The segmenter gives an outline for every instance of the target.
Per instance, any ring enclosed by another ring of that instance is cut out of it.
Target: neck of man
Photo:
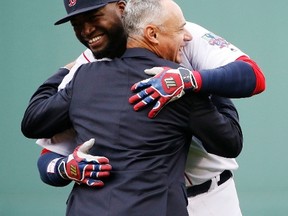
[[[144,48],[149,50],[153,52],[155,52],[153,44],[146,40],[142,36],[136,35],[132,35],[134,36],[128,36],[127,43],[127,48]]]
[[[144,37],[138,35],[134,36],[136,35],[132,36],[128,36],[127,43],[127,48],[144,48],[149,50],[157,55],[161,58],[163,58],[160,51],[158,49],[158,44],[144,38]]]

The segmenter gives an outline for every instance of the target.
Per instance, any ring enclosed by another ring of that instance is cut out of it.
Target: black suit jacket
[[[240,127],[235,116],[228,117],[219,113],[207,95],[188,93],[178,100],[169,104],[153,120],[147,117],[150,108],[135,112],[127,100],[132,94],[130,88],[136,82],[148,78],[143,70],[156,66],[168,66],[176,69],[179,65],[162,59],[145,49],[135,48],[128,49],[122,57],[109,62],[97,62],[81,66],[71,83],[62,91],[56,93],[55,86],[49,85],[49,81],[38,89],[32,98],[22,122],[22,131],[26,136],[35,138],[50,137],[56,133],[73,126],[77,133],[77,140],[79,144],[91,138],[95,138],[96,142],[90,153],[96,155],[103,155],[109,158],[113,169],[109,178],[102,189],[95,189],[82,185],[75,185],[68,199],[67,215],[136,216],[187,215],[185,189],[183,176],[187,152],[192,135],[197,136],[202,142],[207,151],[223,156],[234,156],[241,151],[242,143],[242,136]]]

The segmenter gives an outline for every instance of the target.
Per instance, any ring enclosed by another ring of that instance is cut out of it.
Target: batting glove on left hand
[[[103,181],[99,180],[99,177],[104,177],[109,176],[110,172],[112,168],[107,158],[102,156],[95,156],[88,154],[89,149],[93,146],[95,141],[94,139],[90,139],[90,140],[75,148],[74,152],[68,156],[62,159],[58,167],[59,173],[63,179],[69,179],[74,181],[80,184],[85,184],[89,186],[102,186],[104,185]]]
[[[193,72],[185,68],[181,67],[176,69],[172,69],[168,67],[155,67],[150,69],[146,69],[145,73],[149,75],[155,75],[154,77],[144,80],[134,84],[131,89],[134,92],[141,91],[129,98],[129,103],[134,104],[134,110],[136,111],[156,101],[155,105],[149,113],[148,116],[150,118],[154,118],[166,104],[173,101],[178,99],[184,95],[186,90],[197,90],[198,86],[195,78]]]

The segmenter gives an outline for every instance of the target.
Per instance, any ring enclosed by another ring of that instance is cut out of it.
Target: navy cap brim
[[[61,19],[54,23],[54,25],[57,25],[62,24],[66,22],[70,21],[70,20],[72,17],[80,14],[83,13],[90,11],[95,10],[101,7],[103,7],[109,3],[104,3],[106,4],[101,4],[85,8],[79,10],[75,10],[77,11],[71,13],[65,17]]]

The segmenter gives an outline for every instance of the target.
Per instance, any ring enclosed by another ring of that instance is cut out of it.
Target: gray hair
[[[148,24],[161,25],[163,21],[162,17],[165,12],[162,7],[161,0],[129,0],[125,8],[123,15],[123,25],[125,30],[128,35],[143,35],[143,30]]]

